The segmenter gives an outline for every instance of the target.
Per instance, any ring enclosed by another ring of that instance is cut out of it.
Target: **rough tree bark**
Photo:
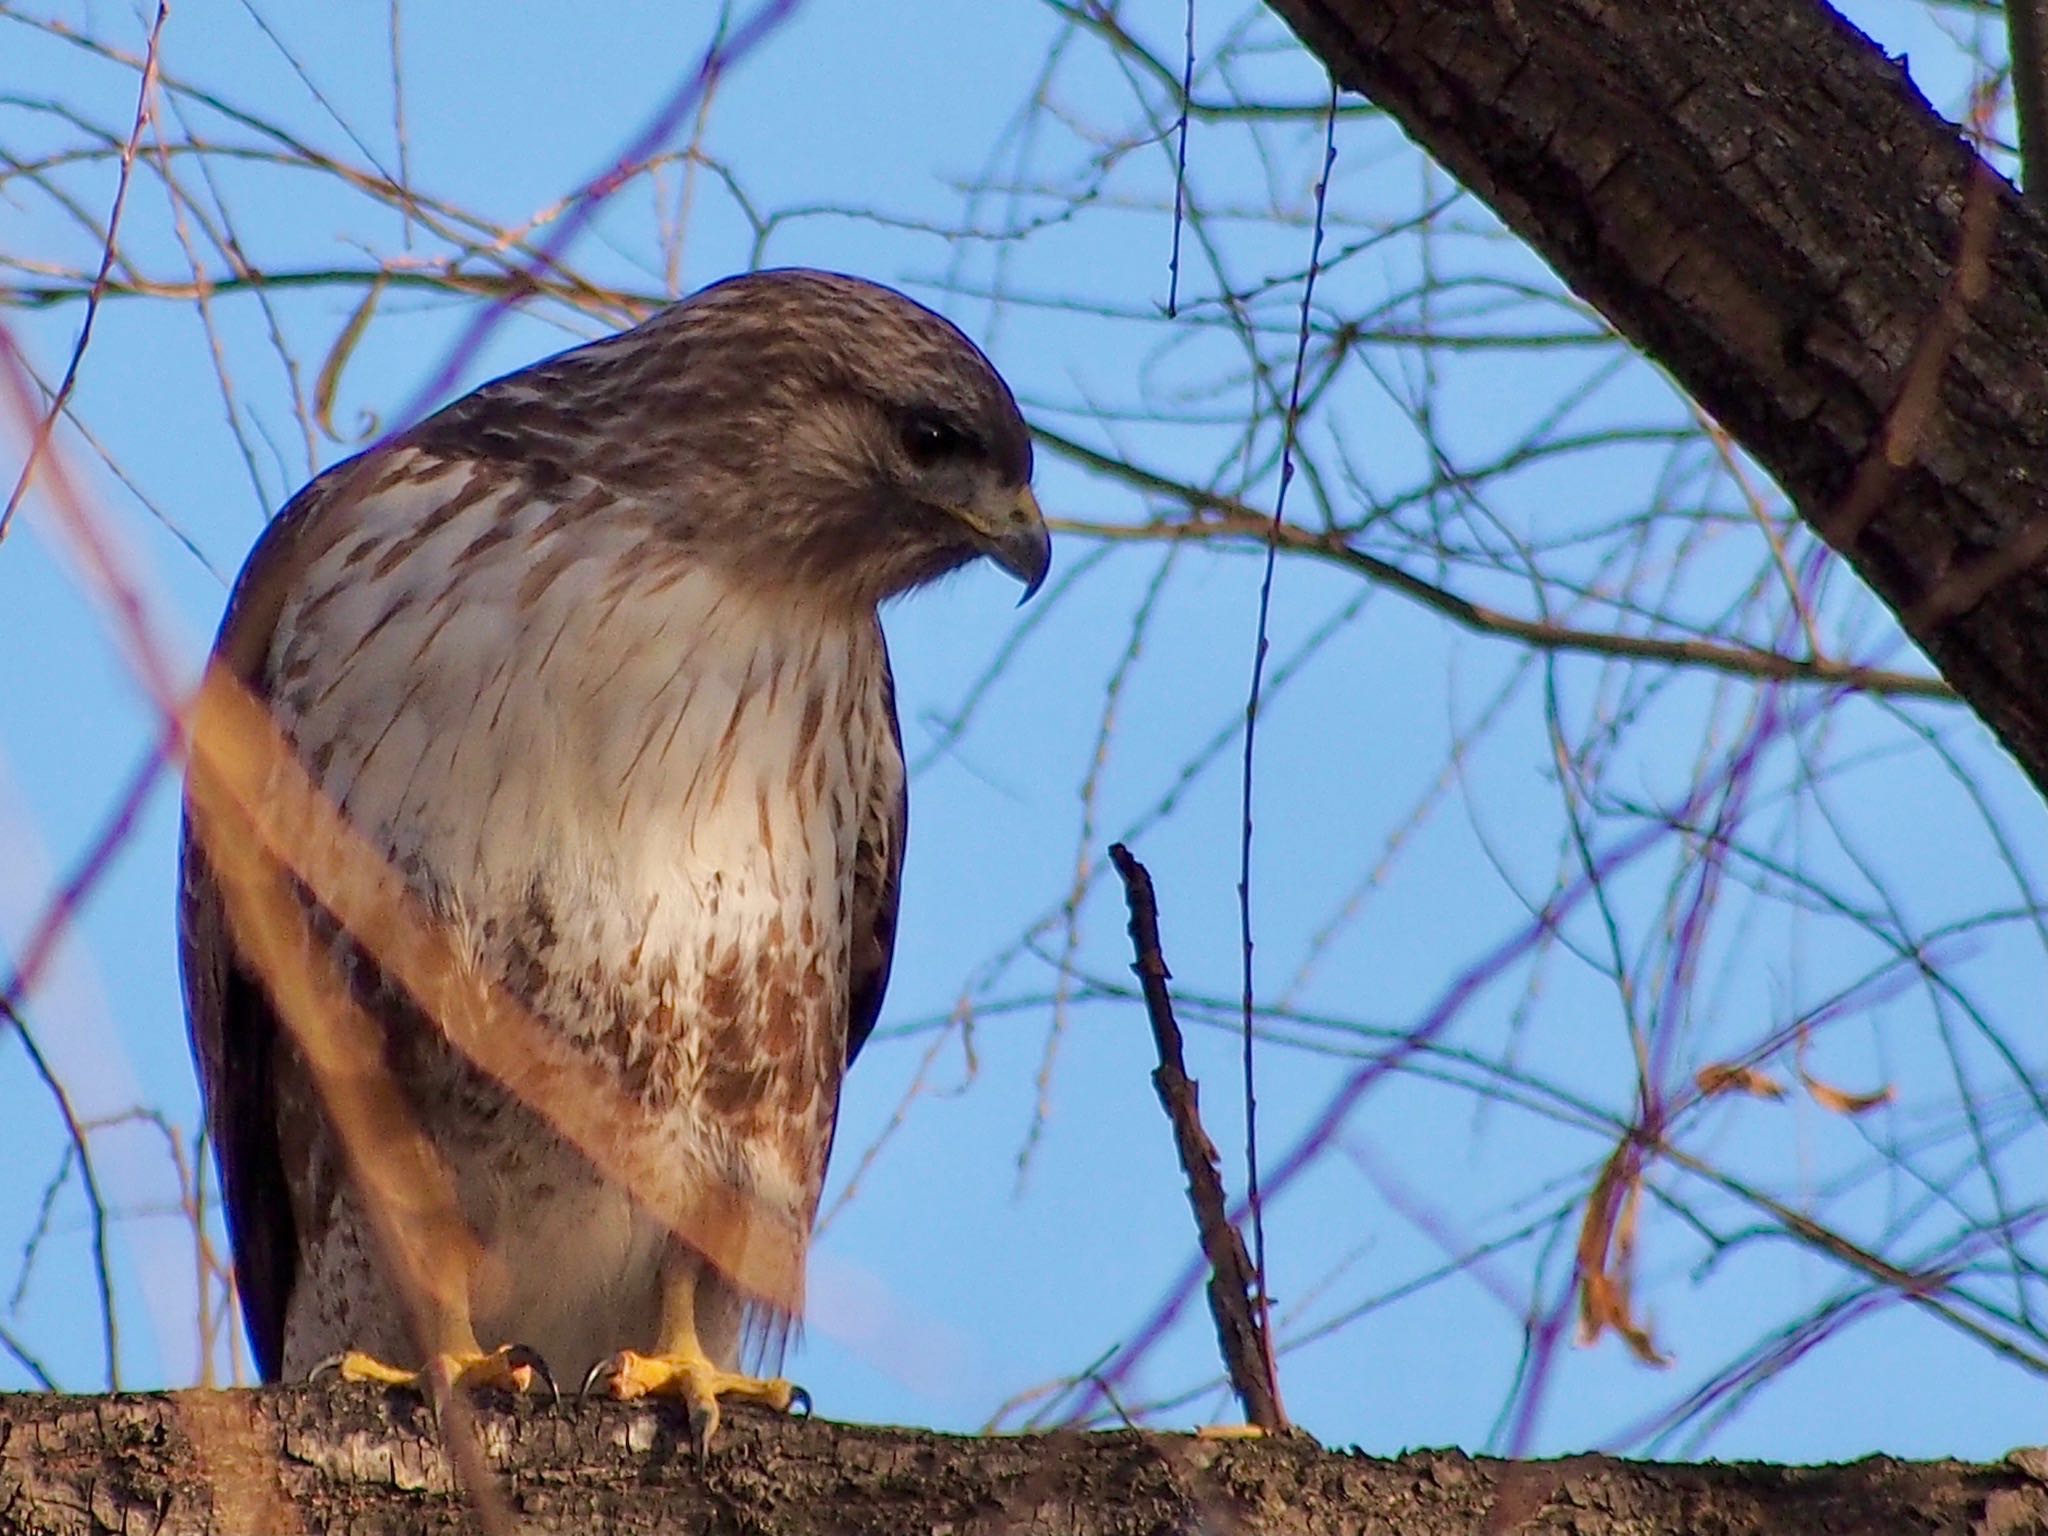
[[[763,1536],[1178,1536],[1347,1536],[1367,1532],[1569,1531],[1584,1536],[1642,1532],[2016,1533],[2048,1526],[2048,1491],[2020,1459],[1993,1467],[1870,1460],[1842,1467],[1662,1466],[1597,1459],[1511,1464],[1427,1451],[1388,1461],[1321,1449],[1306,1441],[1215,1441],[1140,1432],[1034,1437],[960,1438],[733,1412],[708,1465],[693,1462],[683,1420],[670,1410],[602,1403],[549,1407],[480,1403],[475,1424],[509,1531],[539,1535],[665,1531]],[[0,1530],[27,1536],[146,1531],[156,1536],[241,1536],[345,1530],[356,1536],[423,1536],[485,1529],[426,1416],[410,1394],[337,1386],[88,1398],[25,1395],[0,1398]]]
[[[1844,554],[2044,791],[2048,791],[2048,342],[2048,222],[1985,166],[1959,130],[1934,112],[1899,65],[1819,0],[1269,0],[1342,85],[1368,95],[1709,411],[1780,482],[1809,524]]]

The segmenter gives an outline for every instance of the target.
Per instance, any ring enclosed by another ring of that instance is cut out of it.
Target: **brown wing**
[[[182,834],[180,940],[189,1028],[219,1170],[239,1294],[258,1368],[265,1381],[277,1380],[282,1358],[285,1313],[295,1276],[297,1245],[289,1190],[281,1163],[274,1112],[277,1022],[261,986],[244,969],[227,932],[218,889],[187,812]]]
[[[879,774],[876,795],[863,810],[855,857],[850,989],[846,1060],[849,1066],[876,1025],[891,969],[896,935],[902,860],[907,827],[908,803],[893,682],[884,653],[884,710],[890,729],[890,753],[878,755],[895,764],[894,774]]]
[[[276,1069],[281,1029],[264,987],[233,941],[213,871],[195,832],[188,798],[181,831],[180,953],[190,1037],[219,1170],[239,1294],[258,1368],[265,1380],[275,1380],[281,1367],[286,1310],[296,1278],[298,1251],[290,1187],[293,1170],[284,1166],[276,1110]],[[338,536],[347,520],[317,515],[347,495],[365,462],[360,459],[337,466],[308,485],[267,527],[238,580],[215,646],[215,658],[261,699],[267,695],[266,663],[277,620],[296,574],[327,540]]]

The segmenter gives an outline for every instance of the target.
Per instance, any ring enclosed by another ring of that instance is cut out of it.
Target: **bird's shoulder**
[[[280,617],[291,602],[302,594],[307,575],[343,543],[375,521],[389,522],[394,503],[403,502],[416,520],[452,495],[469,466],[402,442],[368,451],[332,465],[309,481],[270,519],[250,551],[232,589],[214,646],[214,659],[259,694],[264,691],[266,660]],[[445,486],[443,494],[421,496],[420,486]]]
[[[593,539],[627,548],[648,520],[634,499],[583,477],[533,477],[492,457],[437,450],[404,438],[335,465],[312,480],[273,517],[250,552],[232,591],[214,648],[215,659],[260,696],[269,697],[278,636],[308,621],[322,605],[375,595],[378,601],[401,601],[481,566],[544,551],[556,562],[586,554]]]

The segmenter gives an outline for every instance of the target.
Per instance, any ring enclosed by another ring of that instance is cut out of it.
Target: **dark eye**
[[[919,414],[907,417],[900,429],[901,442],[908,457],[918,466],[929,466],[949,458],[968,456],[979,451],[979,445],[971,435],[945,419],[933,415]]]

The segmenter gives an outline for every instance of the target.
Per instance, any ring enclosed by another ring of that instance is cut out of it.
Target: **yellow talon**
[[[706,1453],[720,1421],[719,1398],[758,1403],[784,1413],[799,1405],[807,1413],[810,1405],[808,1394],[785,1379],[751,1377],[722,1369],[701,1353],[647,1354],[625,1349],[595,1365],[584,1382],[585,1395],[602,1379],[612,1397],[623,1402],[655,1396],[681,1400],[687,1409],[698,1454]]]
[[[452,1351],[435,1354],[418,1371],[391,1366],[361,1351],[351,1350],[317,1364],[309,1380],[333,1370],[345,1381],[415,1388],[434,1398],[457,1387],[467,1391],[494,1389],[521,1395],[533,1392],[536,1381],[543,1383],[550,1396],[559,1397],[551,1372],[538,1354],[524,1345],[507,1345],[493,1351]]]

